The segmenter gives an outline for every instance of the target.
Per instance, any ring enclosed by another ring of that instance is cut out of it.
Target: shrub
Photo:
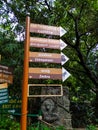
[[[14,119],[11,119],[10,116],[6,115],[7,116],[3,116],[0,121],[0,130],[20,130],[20,126],[18,122],[17,124],[16,120],[15,122]]]

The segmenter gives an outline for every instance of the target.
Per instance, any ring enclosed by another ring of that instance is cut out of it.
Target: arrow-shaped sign
[[[30,32],[38,33],[52,35],[57,35],[61,37],[62,36],[67,32],[61,27],[52,26],[39,24],[35,24],[31,23],[30,26]]]
[[[59,69],[55,68],[57,69],[53,68],[29,68],[29,78],[32,79],[52,79],[56,80],[59,79],[63,81],[64,82],[70,75],[69,71],[68,73],[67,70],[63,69],[65,68]]]
[[[0,89],[3,89],[8,87],[8,84],[6,83],[2,83],[4,84],[0,84]]]
[[[63,82],[71,75],[66,69],[62,68],[62,80]]]
[[[1,65],[0,66],[0,82],[12,83],[13,81],[13,69],[9,67]]]
[[[66,61],[67,62],[69,58],[62,53],[61,54],[55,53],[49,53],[35,52],[29,52],[29,61],[32,62],[38,62],[51,63],[59,63],[63,65],[63,63],[64,65]]]
[[[63,50],[67,45],[67,44],[60,39],[60,50]]]
[[[61,65],[63,65],[70,59],[68,57],[61,52]]]
[[[13,73],[13,69],[10,67],[2,65],[0,65],[0,72],[10,75],[14,74]]]
[[[8,102],[8,88],[7,90],[8,86],[7,83],[2,83],[4,84],[0,84],[0,104],[3,104]]]
[[[57,49],[62,50],[68,45],[61,40],[62,39],[58,40],[45,38],[31,37],[30,38],[30,46],[33,47],[42,48],[46,48]]]

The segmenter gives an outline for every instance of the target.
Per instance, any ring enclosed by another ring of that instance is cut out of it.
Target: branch
[[[67,107],[65,107],[59,103],[58,104],[58,100],[57,102],[53,97],[52,99],[56,104],[67,112],[70,113],[70,111],[65,108]]]
[[[80,36],[78,30],[78,18],[73,16],[72,13],[68,12],[69,16],[72,17],[73,20],[75,24],[75,30],[76,40],[76,44],[73,46],[77,48],[78,47],[80,42],[79,43],[80,39]]]
[[[81,6],[80,11],[78,16],[78,20],[80,20],[82,15],[83,9],[84,9],[86,4],[83,2]]]
[[[73,48],[75,48],[74,45],[72,45],[66,38],[62,39],[64,38],[61,39],[68,45]]]
[[[80,62],[86,72],[86,76],[87,74],[88,76],[97,87],[98,85],[98,79],[91,71],[91,69],[90,71],[88,67],[87,67],[85,62],[84,61],[82,54],[79,49],[80,48],[76,48],[77,53],[80,60]]]
[[[47,0],[44,1],[49,10],[50,12],[51,10],[50,6],[47,1]]]
[[[75,22],[75,30],[76,38],[76,42],[75,47],[77,48],[78,47],[80,42],[80,38],[78,30],[78,19],[77,19],[73,22]]]

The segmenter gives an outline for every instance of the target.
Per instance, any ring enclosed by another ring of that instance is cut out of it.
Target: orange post
[[[21,117],[21,130],[26,130],[27,128],[27,107],[28,101],[27,97],[28,87],[28,77],[29,63],[29,58],[28,60],[29,55],[29,51],[30,37],[30,17],[27,16],[26,19],[26,30],[25,39],[24,54],[24,64],[23,73],[23,77],[22,92],[22,102]]]

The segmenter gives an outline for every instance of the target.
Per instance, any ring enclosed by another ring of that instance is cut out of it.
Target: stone
[[[64,87],[64,95],[61,97],[51,97],[41,98],[42,103],[41,107],[42,115],[42,119],[46,122],[51,124],[55,126],[63,126],[67,129],[68,127],[68,130],[71,129],[72,129],[71,119],[70,108],[70,104],[69,97],[68,99],[69,93],[68,88]],[[52,92],[53,94],[53,89]]]

